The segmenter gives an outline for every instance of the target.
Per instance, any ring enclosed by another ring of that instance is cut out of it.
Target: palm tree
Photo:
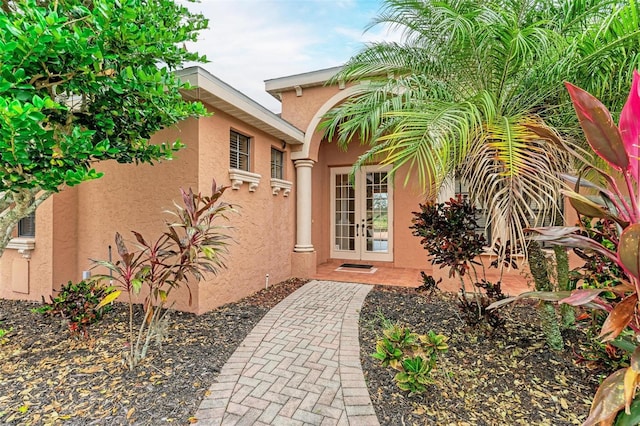
[[[427,192],[437,192],[447,177],[457,173],[467,182],[472,199],[485,208],[496,239],[515,241],[525,248],[525,229],[558,212],[561,183],[557,176],[570,165],[565,149],[572,146],[579,128],[561,82],[568,80],[604,98],[608,105],[622,105],[626,89],[620,90],[616,84],[625,84],[639,61],[640,29],[636,1],[566,0],[384,0],[383,7],[371,26],[384,25],[402,32],[402,43],[384,42],[370,44],[348,62],[333,80],[360,83],[355,95],[329,112],[324,123],[328,139],[347,146],[355,137],[372,145],[354,167],[374,161],[393,165],[394,172],[407,164],[411,172],[406,179],[416,177]],[[559,133],[567,144],[558,144]]]

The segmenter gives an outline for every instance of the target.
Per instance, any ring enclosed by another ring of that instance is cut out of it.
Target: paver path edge
[[[365,382],[359,357],[358,325],[360,309],[371,285],[315,280],[308,283],[287,297],[265,315],[228,360],[201,403],[195,416],[202,425],[379,425]]]

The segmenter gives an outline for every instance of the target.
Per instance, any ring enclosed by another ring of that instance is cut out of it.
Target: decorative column
[[[294,163],[296,170],[296,191],[297,199],[296,222],[296,243],[294,248],[294,252],[313,252],[314,250],[311,237],[312,233],[312,169],[314,164],[314,160],[304,159],[302,160],[296,160]]]

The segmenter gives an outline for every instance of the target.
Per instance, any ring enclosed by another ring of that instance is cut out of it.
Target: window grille
[[[239,170],[250,171],[250,138],[233,131],[230,131],[230,168]]]
[[[18,237],[35,237],[35,212],[34,212],[20,220],[18,224]]]
[[[278,179],[283,179],[283,156],[284,158],[283,152],[274,148],[271,148],[271,177]]]

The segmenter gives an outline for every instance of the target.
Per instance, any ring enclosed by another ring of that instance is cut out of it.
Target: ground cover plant
[[[14,329],[0,346],[0,424],[15,425],[128,425],[189,424],[198,406],[223,364],[262,317],[281,300],[307,281],[292,279],[272,286],[236,303],[226,305],[199,316],[182,312],[172,312],[168,335],[161,349],[152,349],[133,372],[123,362],[122,353],[127,352],[129,307],[123,303],[115,303],[111,312],[105,313],[102,320],[91,325],[89,340],[74,338],[56,317],[35,313],[32,309],[43,305],[31,302],[0,300],[0,329]],[[141,321],[145,313],[138,305],[134,311],[136,321]]]
[[[408,391],[410,395],[423,393],[426,389],[426,385],[433,383],[432,372],[436,366],[438,356],[447,351],[448,347],[446,343],[447,337],[429,330],[426,334],[417,335],[408,328],[397,324],[393,324],[383,319],[382,322],[383,328],[382,332],[383,336],[376,341],[376,351],[370,355],[380,361],[382,366],[388,366],[398,371],[394,377],[394,381],[401,390]]]
[[[438,293],[429,297],[412,289],[377,286],[365,299],[360,318],[360,356],[370,395],[381,425],[574,425],[582,423],[588,415],[591,396],[598,385],[598,374],[574,362],[577,347],[586,341],[586,336],[579,330],[564,330],[566,345],[562,351],[548,351],[544,334],[539,324],[531,314],[532,306],[519,306],[504,312],[505,330],[498,334],[487,334],[485,330],[468,326],[457,314],[456,295]],[[397,390],[394,378],[396,372],[371,357],[384,327],[381,317],[417,334],[423,334],[435,329],[448,337],[448,351],[440,356],[424,393],[411,395]]]
[[[103,300],[115,291],[114,287],[106,285],[100,282],[84,280],[76,283],[70,281],[66,284],[61,286],[55,297],[51,296],[49,302],[43,300],[44,304],[40,307],[34,308],[34,312],[60,317],[63,322],[67,324],[70,333],[75,336],[81,335],[85,338],[89,338],[89,329],[90,325],[100,320],[105,312],[107,312],[111,309],[111,305],[99,306],[102,300]]]

